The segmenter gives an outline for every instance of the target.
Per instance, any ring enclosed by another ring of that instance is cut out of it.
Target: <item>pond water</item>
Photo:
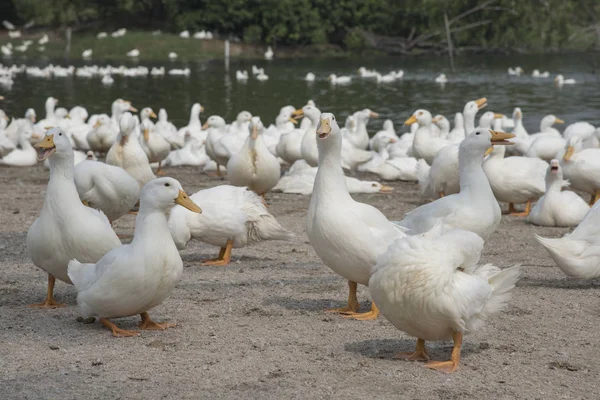
[[[532,133],[538,130],[540,118],[551,112],[568,123],[584,120],[600,126],[600,82],[594,71],[595,57],[584,54],[571,55],[513,56],[461,56],[456,59],[456,73],[450,73],[447,57],[408,58],[392,57],[374,57],[295,59],[264,61],[231,60],[227,69],[223,60],[188,63],[164,61],[167,68],[190,67],[191,76],[139,77],[115,77],[115,83],[109,87],[102,86],[99,78],[60,78],[42,79],[18,75],[11,89],[0,87],[0,94],[6,98],[0,105],[10,116],[22,116],[27,107],[35,108],[40,119],[44,114],[44,101],[49,95],[58,98],[62,106],[84,105],[90,113],[109,112],[111,102],[119,97],[132,101],[138,109],[148,105],[156,111],[162,107],[167,109],[170,119],[178,126],[186,124],[192,103],[199,102],[206,108],[201,120],[213,114],[221,115],[230,122],[239,111],[246,110],[261,117],[265,123],[271,123],[282,106],[290,104],[300,106],[312,98],[322,111],[333,112],[340,119],[357,110],[369,107],[383,117],[370,123],[369,128],[374,133],[386,118],[392,119],[398,128],[418,108],[428,109],[434,114],[442,113],[452,121],[454,113],[462,110],[465,102],[482,97],[488,97],[488,110],[508,114],[518,105],[523,110],[526,128]],[[355,74],[360,65],[386,73],[392,70],[404,69],[404,79],[388,84],[377,84],[373,79],[359,79]],[[250,69],[253,64],[264,67],[269,80],[262,83],[252,78],[246,83],[235,81],[236,69]],[[43,66],[48,64],[80,66],[84,63],[61,60],[17,60],[2,60],[6,66],[12,63]],[[355,75],[352,83],[346,86],[332,86],[326,78],[330,73]],[[577,80],[577,84],[557,89],[552,78],[559,73]],[[519,77],[507,75],[507,67],[518,65],[525,69],[525,74]],[[550,72],[551,78],[535,79],[530,76],[534,68]],[[441,71],[447,74],[449,81],[443,88],[433,80]],[[317,75],[316,82],[306,83],[303,78],[309,70]],[[108,60],[95,60],[86,64],[119,65]],[[140,63],[149,67],[155,65]]]

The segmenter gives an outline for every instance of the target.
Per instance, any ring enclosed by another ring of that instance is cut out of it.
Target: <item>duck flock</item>
[[[370,109],[357,110],[342,123],[331,113],[321,112],[310,99],[304,107],[283,106],[270,126],[246,110],[229,123],[216,114],[201,121],[204,106],[193,104],[188,125],[177,128],[168,119],[166,110],[136,109],[128,100],[116,99],[107,114],[89,115],[85,107],[60,108],[56,98],[47,98],[44,118],[38,121],[35,110],[27,109],[24,118],[10,118],[0,109],[0,166],[31,167],[43,160],[50,172],[44,205],[27,234],[27,250],[34,264],[48,274],[47,297],[38,307],[61,307],[53,295],[55,279],[74,285],[82,316],[95,317],[117,337],[140,335],[138,330],[122,330],[111,319],[140,314],[140,329],[164,330],[173,324],[154,322],[147,312],[165,301],[182,276],[183,266],[179,252],[193,239],[219,247],[219,254],[202,264],[225,266],[231,262],[232,250],[266,240],[293,240],[295,235],[283,227],[269,211],[267,201],[271,190],[312,196],[306,215],[306,230],[310,244],[323,263],[349,282],[348,305],[332,311],[357,320],[372,320],[383,314],[395,327],[417,338],[415,352],[399,353],[394,357],[425,362],[427,367],[448,373],[458,369],[463,334],[474,331],[507,304],[520,274],[521,265],[503,269],[478,263],[485,244],[498,227],[502,217],[501,203],[508,203],[507,212],[541,226],[576,226],[576,230],[562,238],[535,237],[568,276],[587,279],[600,276],[596,234],[600,223],[600,130],[585,122],[573,122],[561,132],[555,127],[566,122],[551,114],[541,119],[539,132],[528,133],[523,126],[524,111],[515,107],[511,117],[492,111],[483,112],[476,124],[476,116],[488,103],[486,98],[469,101],[455,114],[453,127],[445,116],[419,108],[405,119],[411,131],[398,134],[391,120],[386,120],[380,132],[368,133],[369,119],[381,117]],[[392,191],[380,181],[418,181],[423,199],[429,202],[407,213],[401,221],[389,221],[377,208],[355,201],[350,194]],[[193,166],[215,178],[215,186],[188,196],[177,179],[156,176],[164,173],[163,167]],[[133,242],[123,245],[113,230],[112,222],[132,211],[137,213]],[[455,345],[449,361],[430,361],[425,342],[452,339]],[[356,285],[368,285],[373,300],[370,312],[360,313]],[[356,171],[372,173],[379,181],[362,181],[350,176]],[[588,202],[566,187],[591,195]],[[226,176],[229,185],[216,178]]]

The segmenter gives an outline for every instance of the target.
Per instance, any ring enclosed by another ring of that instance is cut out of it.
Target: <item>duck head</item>
[[[180,205],[195,213],[201,213],[202,211],[199,206],[192,201],[185,192],[179,182],[175,179],[167,177],[150,180],[142,189],[140,195],[140,213],[144,210],[166,210],[175,204]]]
[[[476,128],[473,132],[469,134],[461,144],[459,148],[461,152],[465,152],[482,158],[491,153],[495,146],[500,145],[513,145],[514,143],[507,140],[515,137],[514,134],[483,128]]]
[[[206,121],[202,127],[203,130],[210,128],[215,128],[219,130],[223,130],[225,128],[226,124],[225,120],[221,117],[217,115],[211,115]]]
[[[38,160],[43,161],[51,157],[57,157],[55,156],[65,157],[72,154],[72,148],[71,143],[67,135],[59,128],[55,127],[48,130],[43,139],[34,145],[38,152]]]
[[[246,123],[250,122],[252,118],[252,114],[250,112],[246,111],[239,112],[236,118],[236,122],[241,125]]]
[[[449,132],[450,124],[448,120],[445,116],[439,114],[432,118],[432,122],[437,126],[440,128],[441,132]]]
[[[404,122],[405,125],[412,125],[416,123],[420,126],[427,126],[431,124],[432,120],[432,116],[430,112],[426,110],[422,109],[417,109],[411,117]]]
[[[199,104],[201,103],[196,103],[192,105],[191,112],[192,116],[197,117],[199,117],[200,113],[203,112],[204,112],[204,107]]]
[[[34,109],[32,108],[30,108],[26,110],[25,114],[25,118],[28,119],[33,123],[37,122],[36,121],[36,113]]]
[[[503,114],[495,113],[491,111],[488,111],[481,116],[479,122],[479,127],[484,128],[490,129],[495,119],[500,119],[505,116]]]
[[[542,119],[540,123],[540,131],[542,132],[551,127],[552,125],[557,124],[564,124],[564,121],[551,114],[547,115],[543,118]]]
[[[515,107],[513,111],[513,120],[518,121],[522,120],[522,112],[520,108],[519,107]]]
[[[393,122],[391,119],[388,119],[384,121],[383,126],[383,130],[393,132],[395,133],[395,130]]]
[[[156,119],[158,117],[157,116],[153,110],[149,107],[146,107],[142,109],[140,113],[140,117],[142,121],[152,118]]]
[[[467,102],[463,110],[463,115],[472,115],[474,119],[474,117],[477,113],[480,110],[487,106],[487,98],[483,97],[485,98],[480,98],[476,100]]]
[[[104,114],[101,115],[97,117],[95,124],[94,122],[93,128],[96,129],[100,127],[101,126],[106,126],[111,123],[110,117],[108,115]]]

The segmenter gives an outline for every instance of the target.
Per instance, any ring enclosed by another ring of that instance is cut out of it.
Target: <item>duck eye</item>
[[[62,136],[62,133],[59,133],[59,136]]]
[[[165,186],[166,187],[170,187],[170,183],[165,183],[164,187]]]
[[[476,132],[476,135],[480,135],[480,132]]]
[[[378,184],[374,183],[373,182],[372,187],[377,187],[377,185]]]

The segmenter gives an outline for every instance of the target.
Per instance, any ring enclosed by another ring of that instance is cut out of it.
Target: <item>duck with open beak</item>
[[[34,148],[39,149],[38,154],[38,161],[43,161],[52,155],[56,151],[56,147],[54,143],[54,133],[46,136],[39,142],[34,145]]]
[[[474,101],[477,105],[479,111],[480,110],[487,106],[487,98],[483,97],[484,98],[480,98]]]
[[[296,110],[292,112],[292,115],[289,120],[291,122],[294,124],[298,124],[298,119],[300,119],[304,117],[304,113],[302,109],[300,108],[301,109],[296,109]]]
[[[324,139],[328,137],[331,132],[331,125],[329,119],[321,119],[317,127],[316,133],[320,139]]]
[[[491,141],[491,145],[485,153],[484,157],[489,155],[493,150],[493,146],[498,145],[514,145],[514,143],[506,139],[511,139],[516,136],[513,134],[499,131],[489,130],[492,136]]]

